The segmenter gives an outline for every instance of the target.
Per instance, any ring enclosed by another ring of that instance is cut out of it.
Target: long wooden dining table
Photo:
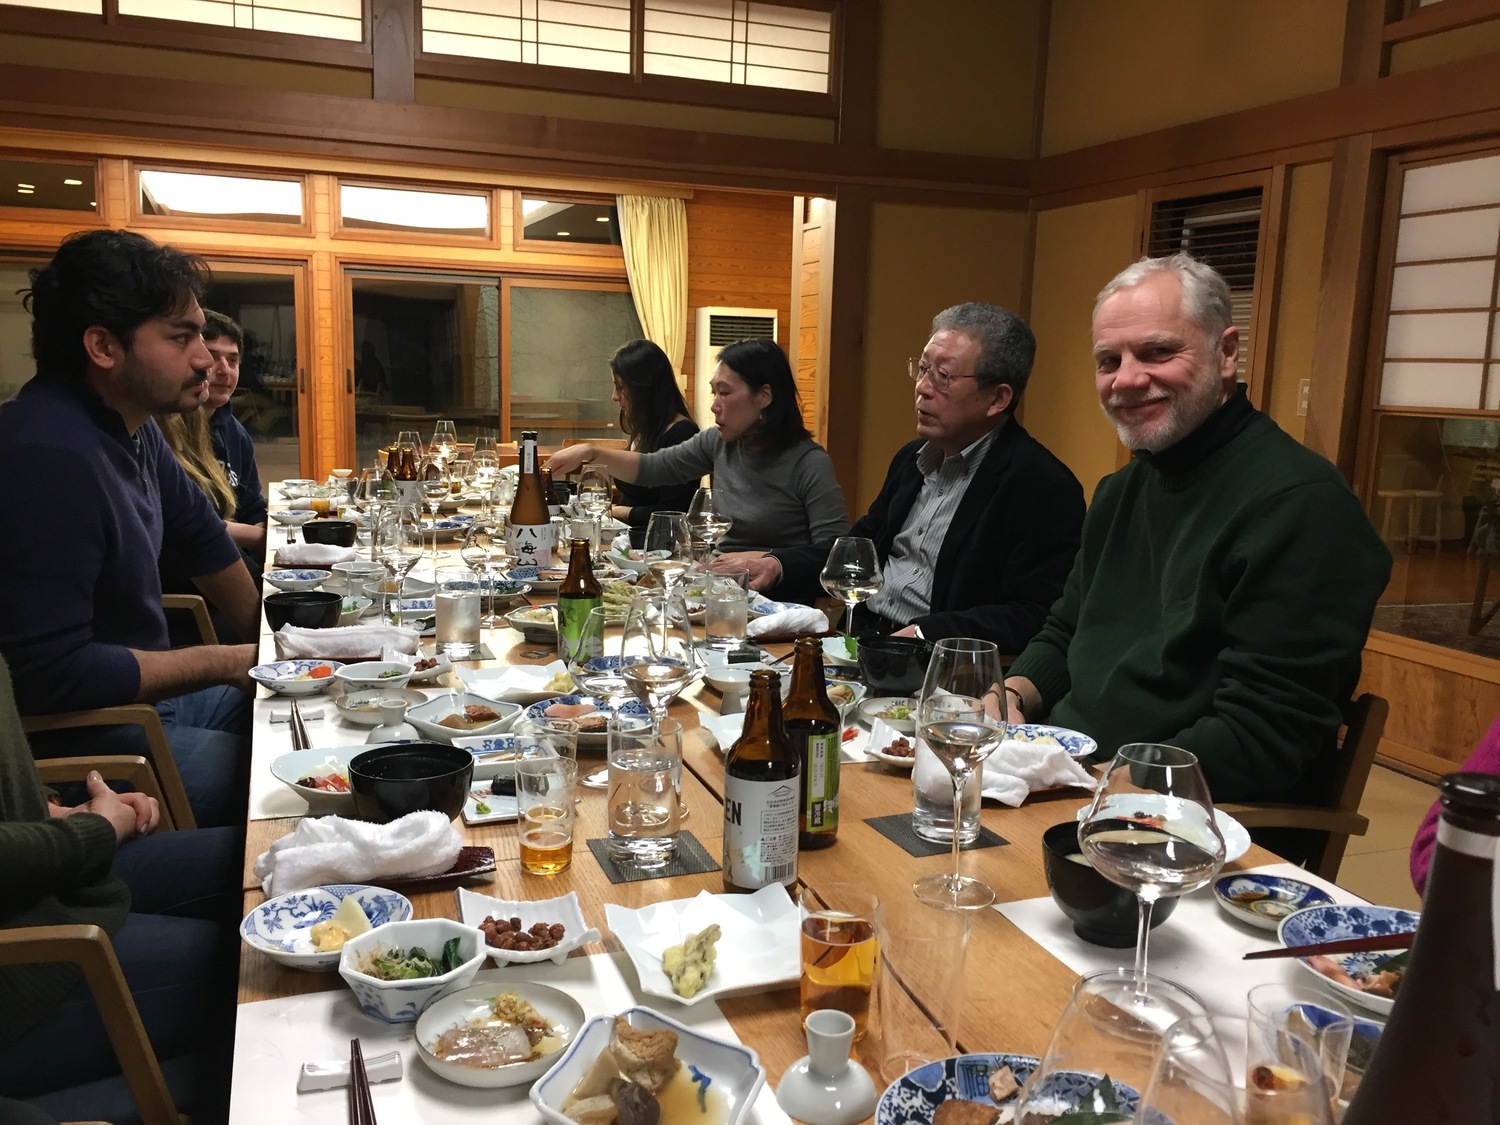
[[[956,1039],[959,1051],[1042,1052],[1079,975],[996,909],[974,910]],[[515,823],[461,826],[465,844],[491,847],[498,863],[491,883],[466,885],[497,898],[527,900],[577,893],[587,922],[602,932],[601,940],[574,952],[575,957],[620,951],[620,941],[604,924],[606,903],[632,909],[724,890],[720,871],[613,884],[583,842],[607,835],[605,790],[581,787],[572,866],[557,875],[536,876],[521,871]],[[910,813],[913,802],[911,772],[874,760],[843,765],[840,780],[840,826],[835,846],[799,854],[798,880],[814,890],[832,883],[860,883],[887,903],[911,897],[914,880],[949,868],[950,854],[913,857],[866,822],[873,817]],[[1047,895],[1040,836],[1053,824],[1073,819],[1088,793],[1075,788],[1033,794],[1019,809],[984,805],[981,822],[1007,843],[962,852],[962,870],[990,884],[1000,904]],[[720,856],[725,752],[702,720],[719,710],[718,693],[700,681],[675,701],[670,712],[684,727],[683,799],[692,814],[686,826],[715,860]],[[796,985],[778,990],[715,1001],[738,1037],[758,1052],[770,1085],[807,1050]],[[241,945],[240,1004],[346,988],[338,975],[302,972],[280,966],[258,951]],[[244,906],[247,913],[266,898],[252,868],[257,856],[296,827],[299,817],[248,820],[244,873]],[[554,655],[509,628],[483,632],[492,659],[471,666],[547,663]],[[262,688],[257,707],[252,769],[268,772],[270,760],[292,748],[287,724],[268,722],[272,699]],[[328,705],[323,722],[309,724],[315,747],[363,743],[368,730],[345,725]],[[409,895],[416,917],[459,917],[452,885]],[[898,1016],[927,1038],[932,1058],[944,1054],[942,1039],[923,1011],[908,1001]],[[1253,846],[1230,870],[1276,862],[1273,854]],[[879,1037],[867,1037],[860,1056],[878,1077]],[[603,766],[603,751],[582,749],[579,776]],[[262,638],[262,661],[277,658],[269,629]],[[235,1121],[255,1116],[237,1090]]]

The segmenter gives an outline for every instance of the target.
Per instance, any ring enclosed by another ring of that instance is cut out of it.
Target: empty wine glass
[[[465,478],[466,490],[471,501],[474,493],[479,495],[482,513],[487,516],[490,512],[490,496],[498,471],[498,461],[493,449],[484,452],[477,447],[478,441],[487,439],[476,439],[476,448],[468,460]]]
[[[1138,894],[1139,912],[1135,970],[1144,978],[1152,907],[1159,898],[1183,895],[1210,882],[1225,862],[1225,842],[1215,821],[1209,789],[1196,757],[1186,750],[1161,744],[1138,743],[1122,746],[1111,761],[1080,826],[1078,835],[1082,853],[1104,877]]]
[[[425,456],[425,450],[419,432],[414,430],[400,431],[394,444],[398,450],[410,448],[413,452],[414,460],[419,461]]]
[[[509,550],[503,530],[487,518],[476,518],[466,532],[459,556],[482,580],[484,590],[488,597],[488,611],[481,623],[486,627],[499,627],[500,619],[495,610],[495,598],[500,575],[504,573],[509,559]]]
[[[682,594],[664,591],[637,591],[627,611],[622,638],[621,675],[630,689],[658,721],[665,716],[669,704],[702,671],[685,602]]]
[[[432,457],[446,465],[452,461],[457,452],[458,444],[454,422],[450,420],[438,420],[435,425],[434,432],[429,448]]]
[[[579,479],[577,499],[578,507],[587,515],[596,521],[601,520],[609,512],[612,502],[612,481],[610,475],[601,468],[586,465]]]
[[[868,538],[845,536],[835,540],[820,576],[821,585],[832,596],[844,601],[847,606],[845,633],[852,634],[853,611],[856,605],[869,599],[883,587],[883,580],[880,565],[874,542]]]
[[[450,497],[450,485],[448,475],[441,462],[435,458],[429,464],[420,483],[420,491],[431,513],[434,557],[438,554],[438,515],[442,502]]]
[[[692,546],[698,550],[698,560],[701,566],[712,555],[717,545],[731,529],[733,522],[722,506],[722,495],[711,488],[699,488],[691,501],[687,514]]]
[[[1135,1120],[1139,1125],[1157,1125],[1164,1122],[1191,1122],[1195,1125],[1240,1125],[1243,1095],[1232,1078],[1226,1054],[1211,1018],[1206,1015],[1187,1015],[1171,1025],[1164,1033],[1151,1078],[1142,1090]],[[1320,1119],[1309,1116],[1308,1125]],[[1293,1118],[1275,1118],[1289,1123]]]
[[[687,517],[684,512],[658,511],[650,515],[643,546],[649,569],[661,580],[664,589],[670,592],[691,566],[691,541]]]
[[[372,538],[377,556],[396,585],[396,609],[390,620],[399,625],[404,597],[405,579],[424,553],[420,510],[417,506],[393,503],[382,506],[378,522],[374,526]]]
[[[972,909],[986,906],[994,901],[994,892],[986,883],[959,872],[964,789],[971,774],[1003,739],[1006,727],[1003,719],[987,714],[983,697],[993,684],[1003,681],[998,648],[993,642],[964,638],[944,638],[935,645],[917,702],[917,729],[920,736],[947,769],[953,780],[954,805],[951,874],[925,876],[913,886],[919,900],[950,908]]]

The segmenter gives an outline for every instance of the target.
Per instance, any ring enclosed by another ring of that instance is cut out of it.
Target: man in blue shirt
[[[259,598],[238,550],[205,496],[178,465],[151,415],[196,409],[204,400],[212,358],[202,340],[203,315],[197,301],[211,278],[203,260],[126,231],[96,230],[69,236],[48,265],[32,271],[26,304],[33,317],[32,343],[38,374],[0,408],[0,506],[13,533],[0,538],[0,651],[11,666],[21,713],[44,714],[142,701],[158,703],[187,793],[201,824],[233,823],[242,814],[254,644],[169,650],[156,561],[164,540],[182,557],[196,586],[224,614],[240,637],[259,634]],[[132,729],[90,739],[74,732],[34,739],[40,757],[80,751],[139,752]]]
[[[231,538],[248,557],[246,561],[263,559],[266,540],[267,508],[255,459],[253,438],[233,413],[229,402],[238,384],[244,337],[241,327],[231,318],[213,310],[204,309],[203,340],[215,363],[210,370],[205,408],[211,411],[210,430],[215,452],[234,489],[237,505],[232,518],[225,521]]]

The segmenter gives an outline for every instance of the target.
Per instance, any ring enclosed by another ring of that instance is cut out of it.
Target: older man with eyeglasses
[[[1077,550],[1085,507],[1082,490],[1074,475],[1016,422],[1013,414],[1029,380],[1035,349],[1035,338],[1021,317],[995,306],[971,301],[939,312],[920,358],[907,361],[915,385],[916,439],[896,452],[879,496],[850,532],[874,540],[885,576],[883,589],[855,614],[856,633],[914,635],[932,638],[963,636],[993,640],[1003,652],[1018,652],[1039,628],[1051,603],[1060,595]],[[780,599],[811,601],[822,594],[818,578],[831,543],[809,547],[725,556],[720,565],[748,567],[754,587]]]

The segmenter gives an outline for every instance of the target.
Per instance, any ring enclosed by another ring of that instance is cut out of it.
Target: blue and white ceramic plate
[[[437,541],[450,541],[454,539],[463,531],[467,530],[468,524],[464,522],[449,518],[441,518],[436,521],[429,519],[424,519],[421,524],[422,534],[427,537],[433,536],[435,530]]]
[[[1018,1085],[1023,1085],[1039,1064],[1036,1056],[1003,1054],[960,1055],[928,1063],[909,1072],[891,1084],[881,1097],[875,1112],[875,1125],[930,1125],[937,1106],[951,1099],[962,1099],[989,1105],[997,1105],[990,1096],[988,1082],[991,1074],[1005,1066],[1010,1067]],[[1080,1072],[1062,1071],[1052,1073],[1047,1082],[1048,1092],[1055,1097],[1059,1113],[1077,1110],[1086,1096],[1098,1086],[1101,1077]],[[1116,1098],[1122,1110],[1133,1115],[1138,1099],[1138,1092],[1123,1083],[1113,1082]],[[1013,1105],[1013,1097],[999,1104]]]
[[[469,750],[475,759],[472,777],[475,782],[484,782],[483,789],[488,791],[490,782],[496,778],[513,778],[517,757],[515,736],[511,734],[455,737],[452,741],[454,746]]]
[[[312,590],[332,577],[332,571],[317,569],[277,569],[264,572],[263,577],[265,581],[283,591],[297,591]]]
[[[761,617],[788,610],[808,608],[802,603],[779,601],[763,598],[753,594],[748,609],[750,617]]]
[[[328,885],[279,896],[256,907],[242,920],[240,932],[243,942],[281,964],[306,971],[331,972],[337,968],[340,955],[338,950],[323,952],[314,949],[310,936],[313,925],[331,919],[345,897],[354,896],[373,927],[410,918],[412,914],[411,902],[400,894],[381,888],[362,885]]]
[[[509,582],[529,585],[532,591],[543,594],[554,594],[566,575],[566,567],[540,568],[534,566],[526,565],[512,568],[504,573]]]
[[[343,666],[342,662],[333,660],[299,659],[278,661],[253,667],[249,671],[250,677],[276,694],[292,696],[308,696],[322,692],[337,680],[332,674]],[[330,668],[330,674],[320,677],[310,677],[311,670],[320,667]]]
[[[1278,876],[1250,873],[1223,876],[1214,883],[1214,895],[1219,904],[1231,917],[1259,928],[1275,930],[1283,919],[1296,911],[1309,906],[1331,904],[1333,900],[1322,890],[1308,883]]]
[[[577,694],[568,694],[529,705],[521,717],[538,723],[549,717],[546,713],[548,708],[560,705],[566,709],[584,704],[593,704],[595,711],[578,716],[568,715],[580,724],[578,743],[580,747],[604,748],[607,741],[607,722],[614,712],[608,700]],[[624,702],[618,710],[618,714],[649,717],[650,711],[637,700],[632,699]]]
[[[1012,725],[1007,728],[1006,738],[1020,741],[1037,742],[1049,739],[1059,744],[1070,757],[1081,758],[1089,756],[1097,751],[1097,743],[1091,738],[1079,732],[1064,728],[1040,724],[1025,723]]]
[[[1325,905],[1309,907],[1292,914],[1280,923],[1278,935],[1283,947],[1368,937],[1402,934],[1416,931],[1420,918],[1420,913],[1395,908],[1371,905]],[[1349,1002],[1381,1014],[1391,1012],[1393,999],[1355,988],[1327,974],[1332,971],[1356,980],[1377,970],[1393,953],[1376,952],[1297,958],[1303,967]]]

